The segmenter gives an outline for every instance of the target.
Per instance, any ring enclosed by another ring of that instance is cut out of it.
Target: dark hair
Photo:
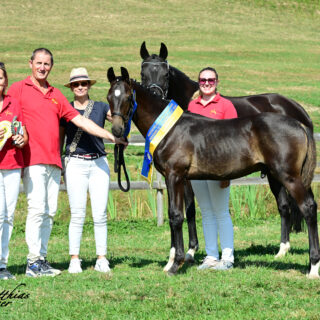
[[[38,48],[34,50],[30,59],[31,59],[32,62],[34,60],[37,53],[39,52],[43,52],[49,55],[50,55],[51,61],[51,63],[52,67],[54,63],[53,56],[53,55],[49,49],[45,48]]]
[[[200,74],[204,71],[208,71],[206,70],[214,72],[216,76],[217,81],[218,79],[218,74],[216,70],[214,68],[210,67],[205,67],[207,68],[204,68],[200,71],[198,77],[198,81],[200,78]]]
[[[4,75],[7,81],[8,81],[7,70],[6,72],[5,64],[2,62],[0,62],[0,70],[3,70]]]
[[[6,65],[2,62],[0,62],[0,70],[2,70],[5,78],[6,80],[6,87],[8,84],[8,79],[7,72],[5,66]],[[3,93],[4,95],[4,92]]]

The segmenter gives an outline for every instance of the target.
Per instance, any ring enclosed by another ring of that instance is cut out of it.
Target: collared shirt
[[[204,106],[201,101],[201,96],[191,101],[188,106],[188,111],[199,114],[206,117],[214,119],[228,119],[237,118],[237,112],[231,101],[221,97],[218,92],[215,97],[209,103]]]
[[[0,152],[0,169],[8,170],[22,168],[24,165],[23,160],[22,150],[16,147],[12,144],[13,140],[10,137],[5,144]],[[16,120],[22,122],[22,125],[24,125],[24,122],[20,104],[17,100],[13,98],[9,95],[5,95],[4,97],[2,110],[0,112],[0,121],[7,121],[12,122],[14,117],[17,116]]]
[[[11,96],[15,97],[20,101],[29,138],[29,143],[23,149],[24,162],[25,166],[29,166],[37,164],[44,164],[55,165],[61,167],[60,153],[59,126],[60,119],[63,118],[68,122],[80,114],[69,103],[65,96],[58,89],[51,86],[47,83],[48,90],[44,95],[40,90],[31,80],[30,76],[23,80],[12,84],[8,92]]]

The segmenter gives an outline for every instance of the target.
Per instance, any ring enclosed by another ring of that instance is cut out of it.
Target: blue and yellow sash
[[[141,173],[142,177],[151,183],[152,177],[153,168],[152,164],[153,160],[153,154],[156,148],[161,141],[166,135],[172,127],[178,120],[182,114],[183,111],[173,99],[162,112],[153,124],[149,129],[146,138],[145,146],[144,159],[143,165]]]

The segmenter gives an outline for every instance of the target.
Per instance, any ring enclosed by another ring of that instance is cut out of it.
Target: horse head
[[[143,60],[141,66],[141,84],[155,94],[165,99],[168,91],[169,83],[169,65],[166,59],[168,54],[167,46],[162,42],[159,55],[153,54],[151,56],[146,48],[145,42],[143,42],[140,49],[140,55]]]
[[[130,117],[130,113],[132,112],[133,108],[133,103],[132,90],[130,82],[129,74],[126,68],[121,67],[121,76],[116,77],[114,71],[112,67],[110,67],[107,73],[107,77],[111,85],[107,97],[112,115],[113,120],[112,125],[112,131],[113,135],[119,138],[123,136],[125,131],[126,126]]]

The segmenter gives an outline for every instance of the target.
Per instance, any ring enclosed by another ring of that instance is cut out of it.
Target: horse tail
[[[302,171],[301,173],[303,185],[305,186],[307,190],[309,190],[314,176],[314,172],[316,167],[316,146],[315,141],[313,135],[312,128],[307,127],[303,126],[307,136],[307,142],[308,146],[306,156],[302,167]]]
[[[309,127],[304,125],[302,125],[307,137],[307,145],[308,143],[307,151],[304,162],[302,168],[301,173],[303,184],[307,189],[307,190],[311,190],[310,186],[313,179],[314,173],[316,166],[316,147],[315,142],[313,136],[313,127]],[[295,201],[290,194],[288,194],[289,204],[291,213],[290,218],[290,230],[297,233],[305,230],[305,226],[302,214],[297,205]]]

